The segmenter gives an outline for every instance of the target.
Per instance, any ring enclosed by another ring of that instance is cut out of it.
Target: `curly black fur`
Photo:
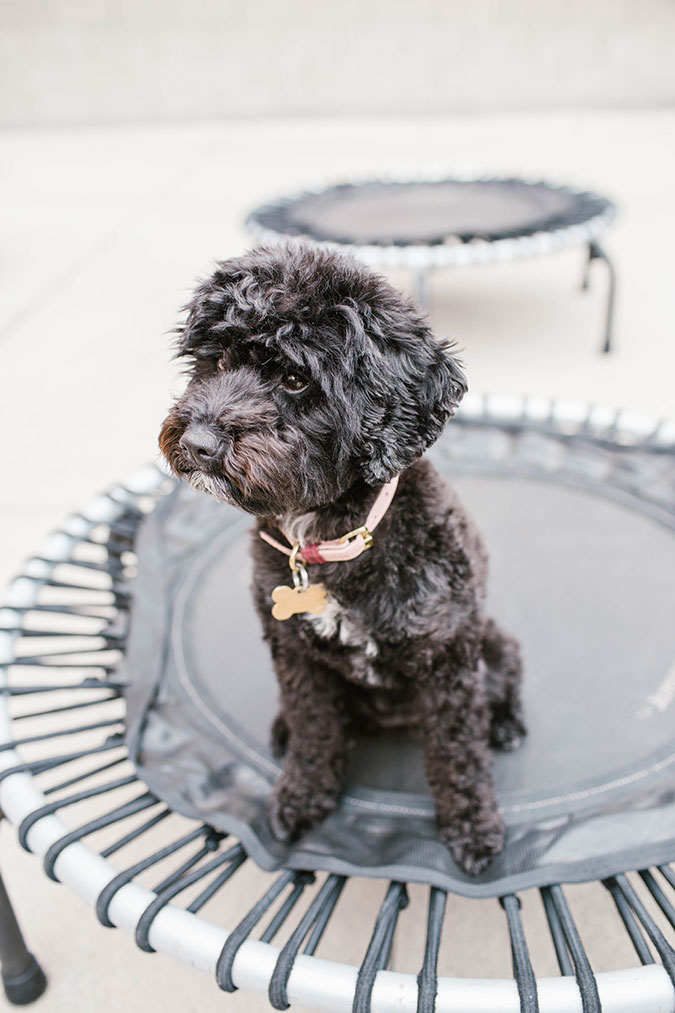
[[[342,786],[350,738],[355,729],[411,728],[422,734],[429,787],[435,799],[440,833],[459,865],[477,874],[502,847],[504,830],[491,783],[489,746],[512,749],[524,732],[519,701],[520,663],[517,643],[484,614],[487,557],[476,529],[456,497],[421,455],[436,439],[466,390],[465,378],[450,346],[438,342],[414,307],[384,279],[334,251],[296,244],[260,250],[224,263],[197,289],[179,336],[179,353],[191,362],[191,381],[161,427],[160,445],[173,470],[194,485],[259,517],[253,541],[254,595],[281,688],[282,708],[273,728],[273,745],[285,758],[284,772],[270,798],[269,819],[276,836],[288,840],[313,826],[335,807]],[[306,544],[337,536],[363,523],[381,485],[398,473],[401,480],[392,504],[377,531],[374,547],[355,560],[312,567],[311,580],[323,582],[331,595],[326,613],[278,622],[270,614],[272,588],[290,582],[287,558],[256,536],[261,527],[283,542],[284,533]]]

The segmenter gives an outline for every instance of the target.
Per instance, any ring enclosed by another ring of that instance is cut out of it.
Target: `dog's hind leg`
[[[270,735],[270,744],[274,758],[281,759],[285,754],[287,749],[289,736],[289,730],[284,715],[280,711],[275,718],[272,725]]]
[[[469,875],[478,875],[502,848],[504,839],[504,824],[498,808],[490,773],[491,757],[488,747],[490,712],[485,687],[477,668],[479,645],[476,637],[473,649],[468,636],[465,641],[445,645],[437,650],[428,671],[420,682],[419,702],[422,709],[425,771],[431,794],[435,802],[440,837],[450,849],[455,860]]]
[[[482,658],[487,670],[486,684],[490,711],[490,747],[504,751],[509,751],[517,748],[526,732],[522,711],[520,688],[521,684],[522,667],[519,644],[517,640],[500,629],[493,619],[487,619],[481,643]]]

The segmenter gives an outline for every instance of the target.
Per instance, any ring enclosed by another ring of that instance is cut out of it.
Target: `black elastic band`
[[[66,797],[47,804],[27,815],[19,826],[18,837],[20,845],[27,851],[31,850],[27,843],[27,836],[33,825],[46,816],[54,814],[61,809],[75,804],[81,801],[107,793],[137,782],[138,778],[136,773],[116,780]]]
[[[48,759],[22,763],[15,765],[0,772],[0,784],[5,778],[17,773],[28,772],[35,776],[67,764],[83,757],[119,748],[123,743],[123,738],[115,737],[100,746],[65,754],[61,754]]]
[[[162,909],[178,894],[224,864],[229,862],[228,877],[232,875],[246,859],[246,854],[241,845],[237,844],[224,853],[218,855],[210,861],[194,870],[165,890],[150,903],[141,916],[135,931],[135,939],[138,947],[146,952],[154,952],[154,948],[149,944],[149,936],[154,920]]]
[[[345,884],[345,877],[331,873],[327,878],[298,925],[281,951],[272,974],[268,990],[268,997],[273,1008],[281,1010],[288,1009],[290,1005],[287,992],[288,982],[303,941],[326,908],[332,911]]]
[[[563,929],[549,892],[547,888],[541,888],[540,893],[543,903],[560,970],[563,976],[574,976],[574,966],[572,962]]]
[[[283,902],[260,937],[260,942],[270,943],[273,939],[293,910],[303,893],[306,886],[314,881],[314,875],[310,873],[303,875],[299,875],[294,882],[292,889]]]
[[[627,879],[625,875],[621,874],[604,881],[609,890],[614,882],[627,901],[642,925],[654,946],[671,980],[675,987],[675,951],[670,945],[641,900]]]
[[[157,804],[158,800],[152,793],[146,792],[140,796],[108,813],[95,819],[64,835],[51,845],[44,856],[43,867],[47,876],[54,881],[59,882],[54,870],[55,863],[63,850],[72,844],[95,832],[138,813]]]
[[[437,966],[441,935],[447,898],[446,892],[431,886],[429,898],[426,941],[423,965],[417,977],[418,988],[417,1013],[434,1013],[436,1003],[437,985]]]
[[[616,907],[638,956],[643,965],[653,964],[654,960],[630,906],[615,881],[605,881],[604,885],[609,890],[615,903]]]
[[[45,741],[69,735],[79,734],[93,730],[122,724],[122,718],[116,718],[85,725],[63,729],[52,732],[13,740],[0,744],[0,752],[10,750],[23,745],[36,742]]]
[[[73,776],[64,781],[62,781],[43,789],[43,795],[48,796],[57,791],[60,791],[86,780],[89,778],[105,772],[123,763],[128,762],[128,756],[121,756],[98,766],[94,768]],[[88,751],[85,755],[92,755]]]
[[[281,874],[247,914],[229,934],[218,958],[216,966],[216,981],[220,988],[231,993],[237,989],[232,978],[232,968],[237,952],[277,897],[289,884],[295,881],[299,874],[292,870],[286,870]]]
[[[116,893],[136,876],[157,863],[168,857],[176,851],[188,844],[209,830],[205,825],[196,828],[182,837],[129,867],[118,874],[105,886],[98,896],[95,907],[97,917],[101,924],[107,927],[114,927],[114,923],[110,920],[108,912],[110,904]]]
[[[353,1013],[369,1013],[372,993],[377,972],[384,967],[388,959],[391,942],[400,911],[408,905],[408,898],[405,884],[398,882],[391,882],[383,903],[378,914],[372,936],[364,959],[358,972],[353,1005]]]
[[[59,707],[55,707],[13,715],[12,722],[53,715],[101,706],[108,702],[119,699],[119,693],[112,692],[107,695],[98,699],[90,700]]]
[[[539,1013],[539,1006],[536,980],[532,966],[520,914],[520,902],[518,897],[514,895],[507,895],[500,898],[500,902],[506,914],[509,931],[512,954],[512,963],[520,1000],[521,1013]]]
[[[672,927],[675,928],[675,909],[664,893],[661,887],[653,875],[649,870],[642,870],[639,874],[642,879]]]
[[[545,888],[549,891],[555,909],[559,919],[571,954],[575,969],[575,976],[581,997],[583,1013],[601,1013],[601,1007],[596,980],[579,934],[566,901],[561,887],[556,885]]]

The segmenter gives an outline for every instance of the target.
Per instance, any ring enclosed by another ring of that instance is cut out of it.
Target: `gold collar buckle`
[[[341,545],[352,540],[359,536],[362,536],[364,543],[364,550],[372,548],[373,540],[373,535],[365,525],[353,530],[342,536],[338,539]]]

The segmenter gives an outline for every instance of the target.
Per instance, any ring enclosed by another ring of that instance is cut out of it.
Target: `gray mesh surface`
[[[466,242],[476,239],[491,241],[525,236],[581,224],[598,215],[612,210],[610,202],[595,194],[516,179],[469,180],[448,179],[433,181],[374,181],[334,186],[317,193],[307,193],[270,204],[256,210],[250,217],[257,225],[284,235],[309,237],[316,240],[359,245],[436,245],[452,240]]]
[[[479,522],[491,554],[490,612],[522,641],[525,664],[524,697],[529,736],[519,752],[494,757],[494,775],[508,830],[506,849],[480,878],[466,878],[437,839],[418,743],[399,736],[360,740],[353,755],[341,808],[290,848],[271,839],[264,813],[265,799],[280,768],[268,749],[269,726],[278,706],[275,679],[250,598],[249,519],[181,486],[163,501],[146,522],[139,538],[139,569],[126,667],[132,686],[128,697],[130,747],[146,783],[177,810],[237,835],[256,861],[266,869],[283,865],[431,883],[469,895],[486,896],[546,883],[592,879],[673,859],[675,852],[675,551],[672,508],[673,458],[531,432],[507,433],[497,428],[454,422],[433,456]]]

